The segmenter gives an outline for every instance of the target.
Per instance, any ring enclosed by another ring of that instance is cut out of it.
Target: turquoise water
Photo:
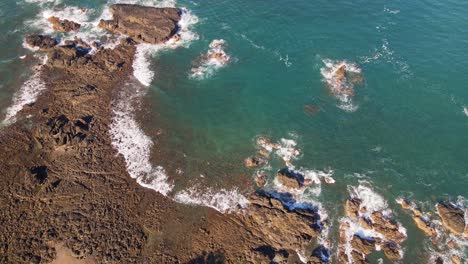
[[[393,201],[398,197],[409,197],[430,211],[439,199],[455,199],[468,196],[468,118],[462,110],[468,105],[468,18],[468,1],[316,1],[294,0],[290,1],[240,0],[226,1],[205,0],[198,2],[179,1],[177,5],[186,7],[201,20],[193,29],[200,36],[189,48],[160,53],[151,68],[157,73],[147,98],[151,115],[147,127],[161,128],[168,133],[155,145],[181,157],[178,162],[186,177],[176,178],[177,190],[198,182],[200,173],[208,179],[207,185],[219,187],[236,187],[247,193],[253,188],[253,170],[243,169],[243,159],[255,153],[255,137],[265,134],[274,141],[284,138],[295,139],[301,152],[299,159],[293,162],[296,167],[320,170],[332,170],[336,184],[323,187],[319,200],[328,212],[336,228],[342,213],[342,203],[347,196],[347,185],[358,186],[363,179],[386,199],[400,221],[408,230],[408,238],[405,244],[405,263],[423,263],[424,254],[417,249],[427,249],[430,241],[420,242],[424,236],[415,228],[410,217]],[[24,34],[30,31],[27,20],[34,18],[45,5],[10,0],[0,3],[0,103],[3,109],[8,105],[12,94],[27,77],[30,64],[20,59],[20,55],[28,53],[21,45]],[[341,110],[339,100],[329,93],[320,71],[324,59],[343,60],[356,63],[362,70],[363,84],[356,86],[353,102],[358,108],[353,112]],[[208,50],[213,39],[224,39],[227,44],[226,51],[234,60],[202,81],[189,78],[192,61]],[[95,9],[94,16],[98,17],[105,1],[63,1],[62,5],[73,5]],[[305,104],[320,107],[319,113],[310,116],[304,110]],[[284,165],[277,160],[271,163],[270,177]],[[173,161],[169,158],[156,163],[170,167]]]

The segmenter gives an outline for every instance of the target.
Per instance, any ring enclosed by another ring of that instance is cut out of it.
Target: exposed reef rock
[[[76,31],[80,29],[81,25],[78,23],[66,19],[62,20],[60,18],[53,16],[52,16],[48,18],[48,22],[51,23],[54,30],[60,32],[67,33],[71,31]]]
[[[464,215],[465,212],[460,208],[450,203],[444,203],[438,203],[436,207],[438,213],[441,218],[444,225],[447,230],[457,235],[462,235],[465,230],[465,224],[466,226]]]
[[[28,45],[33,48],[37,48],[43,51],[48,50],[52,48],[58,44],[57,40],[56,39],[49,36],[39,35],[32,35],[27,37],[26,37],[25,41],[27,45]]]
[[[99,26],[112,32],[116,32],[130,36],[135,41],[141,43],[145,42],[155,44],[160,43],[169,39],[176,34],[179,28],[178,23],[181,18],[181,10],[174,8],[159,8],[142,6],[125,4],[116,4],[109,9],[113,16],[113,20],[101,20]]]
[[[304,184],[304,177],[303,175],[288,168],[284,168],[279,171],[278,170],[277,177],[278,181],[284,186],[291,189],[300,189]]]

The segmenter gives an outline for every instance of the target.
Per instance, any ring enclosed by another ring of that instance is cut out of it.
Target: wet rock
[[[401,258],[402,257],[400,254],[400,248],[398,245],[398,244],[391,242],[387,242],[382,245],[382,249],[386,257],[390,260],[397,260]]]
[[[288,168],[284,168],[279,171],[278,170],[277,177],[278,181],[284,186],[291,189],[300,189],[304,184],[304,177],[303,175]]]
[[[453,263],[454,264],[461,264],[462,262],[461,263],[461,258],[459,256],[455,255],[454,254],[451,258],[451,259]]]
[[[80,29],[81,25],[78,23],[66,19],[62,20],[60,18],[53,16],[52,16],[48,18],[48,22],[51,23],[54,30],[60,32],[67,33],[71,31],[76,31]]]
[[[266,185],[267,179],[267,175],[266,175],[262,173],[259,173],[255,175],[255,181],[258,187],[264,187]]]
[[[354,218],[359,216],[359,214],[360,206],[362,202],[360,199],[356,198],[348,198],[345,203],[345,212],[347,216]]]
[[[319,111],[320,113],[320,108],[318,106],[312,105],[306,105],[304,106],[304,110],[307,114],[312,115],[314,115],[318,113]]]
[[[266,151],[268,150],[261,149],[257,151],[257,155],[258,154],[263,157],[265,158],[269,158],[270,156],[270,152]]]
[[[443,260],[440,256],[436,258],[434,262],[434,264],[442,264],[445,262]]]
[[[351,244],[354,249],[366,255],[367,255],[374,251],[375,249],[375,240],[372,238],[370,238],[362,237],[358,235],[354,235],[351,241]]]
[[[346,78],[346,65],[342,65],[342,66],[338,68],[335,72],[335,76],[338,80],[342,80]]]
[[[418,228],[428,235],[428,236],[432,237],[437,235],[437,232],[435,228],[435,225],[428,220],[421,216],[414,216],[413,219],[415,222]]]
[[[356,264],[365,264],[370,263],[366,260],[368,259],[361,253],[355,250],[354,249],[351,253],[351,255],[353,259],[353,263]]]
[[[458,246],[458,245],[454,240],[450,240],[447,244],[448,247],[451,248],[457,248]]]
[[[249,168],[253,168],[262,166],[266,165],[267,161],[265,159],[258,157],[250,157],[246,159],[245,158],[244,163],[245,167]]]
[[[400,203],[400,204],[403,209],[410,210],[411,208],[411,203],[410,201],[406,199],[402,199]]]
[[[41,35],[32,35],[27,37],[26,36],[25,42],[30,46],[34,48],[38,48],[41,50],[48,50],[53,48],[58,43],[56,39],[49,36]]]
[[[372,221],[369,219],[364,217],[360,217],[362,218],[359,218],[359,222],[362,227],[366,229],[371,229],[373,228]]]
[[[378,211],[371,214],[371,218],[373,223],[373,226],[374,230],[380,233],[386,237],[388,239],[395,242],[400,243],[406,239],[406,235],[400,231],[398,224],[384,216],[381,211]]]
[[[331,254],[331,250],[322,245],[320,245],[314,249],[308,263],[313,264],[329,263],[330,262]]]
[[[156,44],[166,41],[176,34],[179,28],[178,23],[181,18],[181,11],[176,8],[159,8],[126,4],[117,4],[110,7],[110,11],[113,16],[113,20],[100,20],[99,27],[109,30],[109,31],[121,33],[129,36],[135,41],[141,43],[149,43]]]
[[[444,225],[447,230],[457,235],[461,235],[465,230],[465,226],[464,211],[460,208],[450,203],[441,202],[437,204],[437,211],[442,220]]]

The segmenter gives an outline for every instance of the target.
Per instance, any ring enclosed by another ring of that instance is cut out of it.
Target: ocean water
[[[423,263],[433,250],[430,242],[414,225],[409,213],[402,210],[395,200],[400,197],[408,197],[433,214],[438,200],[450,200],[467,206],[464,198],[468,196],[468,109],[468,32],[468,1],[312,1],[299,0],[283,1],[249,0],[215,1],[125,1],[141,4],[184,7],[187,13],[183,45],[163,48],[149,48],[138,57],[135,76],[128,84],[138,91],[141,107],[120,112],[122,117],[134,120],[134,133],[123,136],[147,151],[144,159],[131,157],[139,152],[124,153],[130,169],[140,168],[135,177],[141,173],[159,175],[157,180],[146,185],[180,201],[208,205],[226,213],[239,202],[245,206],[244,197],[254,190],[254,176],[257,171],[243,168],[243,159],[256,153],[258,136],[265,136],[276,142],[286,139],[293,140],[299,153],[290,164],[312,178],[330,175],[336,182],[302,194],[302,198],[320,205],[331,221],[330,238],[336,238],[344,201],[352,187],[368,186],[373,192],[365,192],[370,201],[393,211],[393,217],[407,229],[408,239],[403,243],[404,263]],[[0,102],[3,118],[15,95],[31,75],[31,67],[40,60],[32,58],[34,53],[22,46],[23,37],[30,32],[48,32],[43,25],[44,14],[57,14],[90,23],[81,37],[91,38],[105,34],[91,27],[109,4],[104,1],[66,1],[5,0],[0,3]],[[354,96],[344,99],[330,92],[324,73],[329,63],[345,62],[359,69],[362,81],[354,85]],[[223,52],[230,58],[226,64],[201,63],[196,59],[210,50],[210,42],[224,40]],[[286,165],[280,158],[285,153],[275,153],[264,171],[269,177],[268,188],[275,188],[274,173]],[[206,67],[201,74],[194,76],[190,70],[200,66]],[[304,106],[313,106],[320,111],[311,114],[304,110]],[[89,8],[84,15],[69,6]],[[378,254],[370,258],[375,261],[383,256]],[[150,131],[162,130],[161,135]]]

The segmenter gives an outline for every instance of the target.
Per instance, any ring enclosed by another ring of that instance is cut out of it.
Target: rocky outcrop
[[[460,208],[450,203],[446,202],[442,202],[437,204],[436,208],[438,213],[441,218],[444,225],[447,230],[457,235],[463,234],[466,225],[464,215],[465,212]]]
[[[401,250],[398,244],[391,242],[387,242],[382,245],[382,249],[386,257],[390,260],[398,260],[402,257],[400,252]]]
[[[260,157],[250,157],[246,159],[245,158],[244,163],[245,167],[250,168],[254,168],[263,166],[268,163],[267,162],[266,160]]]
[[[350,198],[346,200],[345,205],[345,214],[349,217],[355,218],[359,216],[359,214],[360,206],[362,202],[360,199],[356,198]]]
[[[351,244],[355,250],[356,250],[366,255],[368,255],[375,250],[375,239],[362,237],[358,235],[354,235],[352,241],[351,239]]]
[[[101,20],[98,26],[110,31],[127,35],[135,41],[140,43],[144,42],[148,43],[157,44],[166,41],[176,34],[179,28],[178,23],[181,18],[181,10],[174,8],[159,8],[142,6],[125,4],[117,4],[110,7],[110,11],[113,16],[113,20]]]
[[[296,172],[288,168],[284,168],[277,172],[277,180],[284,186],[291,189],[300,189],[304,184],[304,176],[298,172]]]
[[[431,237],[433,237],[437,235],[437,232],[435,228],[435,225],[427,219],[422,216],[415,216],[417,215],[413,216],[413,219],[416,224],[417,227],[421,230],[427,235]]]
[[[63,19],[63,20],[57,17],[53,16],[52,16],[48,18],[48,22],[51,23],[54,30],[60,32],[67,33],[71,31],[76,31],[80,29],[81,25],[81,24],[65,19]]]
[[[58,43],[56,39],[49,36],[41,35],[31,35],[25,38],[25,40],[26,44],[33,48],[37,48],[44,51],[47,50],[51,49],[58,44]]]

